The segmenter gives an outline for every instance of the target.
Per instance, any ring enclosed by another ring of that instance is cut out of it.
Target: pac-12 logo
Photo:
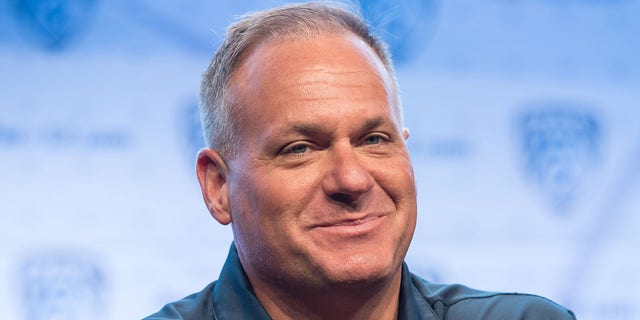
[[[570,212],[572,202],[576,199],[579,193],[581,184],[598,160],[602,142],[602,129],[599,120],[593,112],[591,106],[574,102],[552,101],[531,103],[524,106],[517,122],[517,129],[519,133],[519,143],[523,158],[527,175],[547,199],[557,214],[565,214]]]
[[[399,1],[377,0],[360,0],[359,2],[364,18],[369,24],[373,26],[374,31],[388,43],[395,64],[403,64],[412,60],[417,54],[423,50],[434,29],[440,1],[438,0],[405,0]]]
[[[62,319],[69,320],[100,319],[105,318],[105,300],[104,296],[105,279],[103,270],[95,261],[79,253],[53,250],[29,255],[22,262],[18,269],[18,279],[21,292],[21,298],[25,319],[34,320],[43,320]]]
[[[58,50],[67,46],[77,35],[86,30],[92,19],[97,6],[97,0],[12,0],[12,4],[14,12],[24,34],[28,35],[30,39],[47,49]]]

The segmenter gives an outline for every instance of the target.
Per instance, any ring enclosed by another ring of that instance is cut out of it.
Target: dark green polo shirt
[[[534,320],[576,320],[574,313],[545,298],[535,295],[515,293],[500,293],[475,290],[461,285],[446,285],[432,284],[410,273],[406,264],[403,263],[398,320],[472,320],[476,319],[505,320],[519,319]],[[240,263],[235,246],[232,244],[229,253],[218,280],[210,284],[201,291],[165,306],[158,312],[144,319],[146,320],[184,319],[188,320],[271,319],[254,294],[247,277]]]

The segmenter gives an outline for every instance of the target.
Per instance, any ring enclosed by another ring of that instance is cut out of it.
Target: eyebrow
[[[380,116],[377,117],[369,119],[367,119],[362,127],[360,128],[362,132],[365,132],[370,131],[383,125],[388,122],[390,122],[388,120]]]
[[[319,134],[323,134],[327,132],[322,126],[318,124],[308,123],[294,123],[287,126],[279,132],[284,133],[294,132],[306,136],[311,136]]]
[[[293,132],[303,135],[307,136],[324,135],[330,135],[326,128],[322,124],[297,122],[290,124],[280,130],[278,130],[278,134],[285,134]],[[367,119],[363,125],[359,128],[360,132],[365,132],[370,131],[383,125],[389,122],[388,120],[380,116],[368,119]]]

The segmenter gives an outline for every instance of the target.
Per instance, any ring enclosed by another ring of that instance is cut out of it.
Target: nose
[[[333,200],[345,204],[352,205],[356,202],[374,186],[374,179],[366,168],[362,163],[352,146],[349,143],[348,146],[335,146],[330,154],[328,168],[324,177],[322,186],[325,193]]]

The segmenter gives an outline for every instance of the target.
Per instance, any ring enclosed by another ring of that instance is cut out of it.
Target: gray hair
[[[203,76],[200,91],[200,107],[201,119],[205,140],[208,146],[217,150],[224,159],[232,159],[237,156],[239,143],[237,119],[231,116],[236,105],[227,92],[227,86],[245,56],[256,46],[275,40],[295,40],[316,37],[324,33],[337,34],[348,32],[355,34],[371,47],[386,68],[392,81],[393,102],[398,119],[402,123],[401,105],[396,78],[389,52],[385,43],[374,35],[361,16],[343,6],[336,3],[326,3],[312,2],[300,4],[290,4],[277,8],[248,14],[241,17],[239,21],[229,26],[224,40]]]

